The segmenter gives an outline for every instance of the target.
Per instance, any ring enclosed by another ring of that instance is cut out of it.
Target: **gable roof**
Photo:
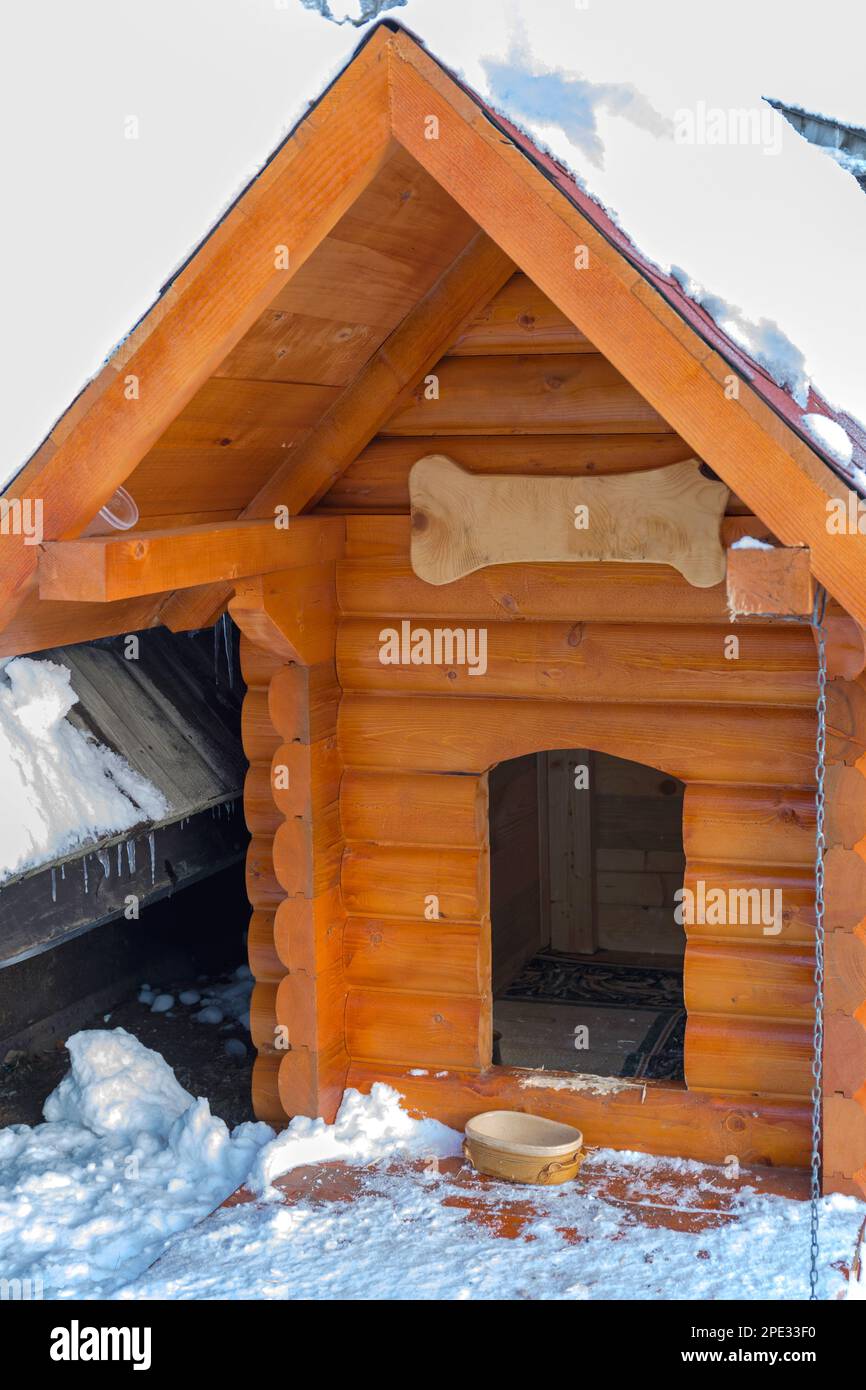
[[[827,536],[825,501],[845,494],[853,480],[803,428],[799,407],[682,290],[678,282],[655,267],[564,169],[463,85],[404,28],[387,19],[370,31],[349,63],[271,157],[267,165],[164,289],[158,301],[70,408],[8,490],[8,496],[42,497],[46,539],[64,539],[80,533],[286,284],[294,278],[398,147],[406,150],[485,235],[474,254],[486,263],[491,286],[510,264],[522,269],[786,544],[810,544],[815,574],[855,617],[865,623],[866,536]],[[4,534],[0,538],[0,594],[7,622],[35,587],[36,547]],[[864,431],[813,393],[808,407],[841,423],[855,443],[855,464],[866,457]],[[323,399],[305,426],[315,455],[317,432],[330,427],[343,395]],[[297,511],[311,504],[321,488],[312,484],[293,499]],[[590,271],[575,271],[576,240],[589,250]],[[423,121],[435,114],[446,138],[427,139]],[[277,246],[291,247],[289,271],[274,264]],[[408,383],[391,372],[391,409]],[[739,399],[727,399],[724,388],[732,370],[738,379]],[[143,385],[132,404],[125,395],[130,376]],[[380,348],[379,367],[388,375],[387,353]],[[389,333],[407,332],[398,321]]]

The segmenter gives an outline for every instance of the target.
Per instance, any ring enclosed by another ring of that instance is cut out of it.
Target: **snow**
[[[833,420],[822,414],[808,413],[802,417],[802,423],[807,431],[836,462],[846,467],[852,462],[853,444],[843,427]]]
[[[733,543],[730,548],[736,550],[770,550],[774,549],[773,545],[759,538],[751,536],[743,536]]]
[[[383,1083],[373,1083],[369,1097],[351,1089],[346,1091],[334,1124],[329,1126],[321,1119],[295,1117],[278,1137],[260,1153],[247,1183],[258,1194],[274,1196],[270,1186],[280,1176],[299,1166],[339,1159],[349,1163],[365,1163],[384,1157],[448,1157],[461,1153],[462,1135],[433,1119],[413,1120],[401,1107],[398,1093]]]
[[[36,1126],[14,1125],[0,1131],[0,1261],[5,1277],[40,1281],[46,1297],[106,1297],[134,1278],[162,1253],[169,1239],[209,1213],[243,1181],[259,1149],[273,1137],[269,1125],[241,1124],[230,1134],[223,1121],[211,1115],[206,1099],[195,1099],[179,1085],[165,1061],[122,1029],[78,1033],[67,1041],[72,1069],[44,1104],[45,1123]]]
[[[411,1119],[393,1088],[377,1083],[368,1096],[347,1090],[334,1125],[298,1118],[277,1138],[266,1124],[242,1124],[232,1132],[180,1086],[164,1059],[121,1029],[77,1033],[67,1042],[72,1069],[44,1104],[45,1123],[0,1129],[0,1258],[5,1278],[27,1280],[47,1298],[204,1299],[791,1299],[807,1295],[809,1205],[745,1188],[733,1198],[736,1220],[707,1229],[673,1230],[652,1223],[651,1208],[672,1192],[679,1208],[700,1212],[719,1187],[722,1170],[692,1162],[601,1150],[590,1153],[582,1171],[589,1180],[537,1192],[537,1213],[514,1240],[498,1237],[453,1197],[455,1190],[440,1160],[460,1153],[461,1135],[436,1121]],[[846,1283],[835,1265],[850,1265],[860,1240],[866,1205],[838,1194],[820,1203],[821,1298],[843,1297]],[[269,1185],[280,1172],[339,1158],[358,1173],[355,1199],[320,1200],[315,1190],[286,1206]],[[498,1212],[526,1213],[527,1189],[494,1182],[479,1191],[494,1231]],[[258,1200],[222,1209],[220,1203],[244,1182],[263,1196]],[[615,1200],[592,1188],[598,1172],[614,1175]]]
[[[4,150],[7,188],[22,216],[4,219],[0,251],[17,272],[6,287],[0,366],[16,409],[7,413],[0,457],[0,479],[13,476],[59,414],[156,297],[162,285],[266,160],[281,138],[350,57],[371,12],[392,13],[485,98],[553,151],[659,266],[677,266],[710,308],[801,400],[807,375],[832,403],[866,420],[866,373],[850,327],[866,322],[866,278],[861,273],[866,231],[866,197],[847,173],[799,135],[762,99],[767,96],[866,125],[861,67],[866,11],[843,0],[825,0],[818,25],[808,0],[731,0],[708,42],[704,15],[684,0],[613,0],[585,5],[559,0],[410,0],[403,6],[355,0],[186,0],[154,0],[145,8],[95,0],[80,14],[62,0],[44,0],[41,6],[4,11],[6,47],[17,55],[0,90],[2,128],[16,131]],[[55,207],[65,207],[62,243],[56,235]],[[51,353],[44,355],[44,324],[51,324]]]
[[[7,662],[0,672],[0,880],[56,858],[98,838],[127,830],[140,823],[162,819],[170,809],[162,793],[118,755],[72,724],[66,717],[77,699],[71,685],[69,669],[57,663],[23,657]]]

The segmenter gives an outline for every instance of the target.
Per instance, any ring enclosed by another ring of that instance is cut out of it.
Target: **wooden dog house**
[[[332,1116],[345,1087],[389,1081],[419,1110],[458,1125],[492,1105],[525,1109],[577,1124],[590,1142],[700,1159],[808,1164],[814,1003],[816,686],[815,585],[827,590],[826,985],[823,1120],[825,1188],[866,1192],[866,789],[863,626],[866,622],[866,533],[827,529],[828,500],[857,515],[856,485],[800,428],[801,410],[669,279],[652,266],[565,173],[442,68],[409,33],[381,23],[53,430],[5,495],[43,500],[45,543],[36,547],[3,526],[0,655],[10,656],[163,624],[176,632],[211,625],[226,607],[242,633],[248,853],[256,1114],[278,1123],[295,1114]],[[683,785],[685,887],[782,889],[782,927],[687,925],[685,1084],[621,1084],[492,1064],[488,774],[505,760],[572,748],[638,762]],[[696,460],[731,492],[720,529],[728,580],[698,588],[669,564],[607,559],[567,563],[534,544],[528,559],[484,566],[444,584],[420,578],[411,561],[409,473],[427,455],[443,455],[471,475],[604,481]],[[381,633],[402,624],[485,629],[487,668],[477,680],[461,664],[382,664]],[[121,484],[139,505],[139,525],[120,534],[97,515]],[[773,548],[730,549],[740,537],[770,540]]]

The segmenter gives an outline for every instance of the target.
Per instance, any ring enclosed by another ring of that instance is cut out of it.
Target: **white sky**
[[[4,280],[0,365],[7,396],[0,456],[0,478],[14,474],[63,409],[157,295],[160,287],[359,41],[359,30],[331,23],[293,0],[41,0],[36,4],[3,8],[0,18],[0,136],[8,203],[0,231]],[[866,419],[863,326],[866,322],[866,197],[848,174],[785,127],[781,154],[768,156],[761,146],[698,147],[677,143],[669,133],[679,111],[713,106],[758,108],[766,94],[866,123],[866,8],[850,0],[730,0],[720,9],[680,0],[411,0],[392,12],[484,95],[492,95],[483,58],[517,60],[516,92],[526,94],[526,76],[563,69],[549,88],[533,88],[535,102],[566,91],[571,75],[606,84],[633,84],[669,129],[654,133],[604,103],[594,109],[605,162],[601,169],[547,112],[509,108],[514,117],[554,150],[616,214],[640,246],[663,265],[675,264],[750,317],[775,319],[804,354],[812,377],[833,402]],[[124,138],[129,116],[139,119],[139,139]],[[357,9],[333,0],[335,14]]]

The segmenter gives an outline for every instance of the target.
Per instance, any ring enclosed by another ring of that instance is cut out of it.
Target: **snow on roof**
[[[180,13],[170,0],[152,0],[145,24],[128,8],[71,19],[60,0],[48,0],[56,58],[43,47],[45,9],[17,14],[19,63],[2,97],[17,114],[11,174],[26,191],[5,260],[16,265],[4,327],[5,375],[18,420],[5,434],[0,476],[12,476],[72,396],[156,295],[170,270],[267,157],[289,117],[297,117],[350,58],[366,15],[391,11],[511,127],[526,149],[694,326],[829,460],[823,441],[802,422],[804,414],[831,416],[851,440],[854,469],[866,463],[866,375],[860,325],[866,320],[866,200],[851,176],[797,134],[763,97],[768,94],[863,124],[866,114],[860,69],[866,14],[840,0],[826,0],[819,27],[806,0],[733,0],[710,34],[700,8],[675,0],[645,6],[633,0],[435,0],[286,0],[280,6],[223,4],[217,23],[203,21],[196,3]],[[27,86],[46,63],[37,112]],[[45,276],[61,245],[64,274]],[[65,206],[60,244],[55,208]],[[194,46],[200,60],[191,67],[184,58]]]

